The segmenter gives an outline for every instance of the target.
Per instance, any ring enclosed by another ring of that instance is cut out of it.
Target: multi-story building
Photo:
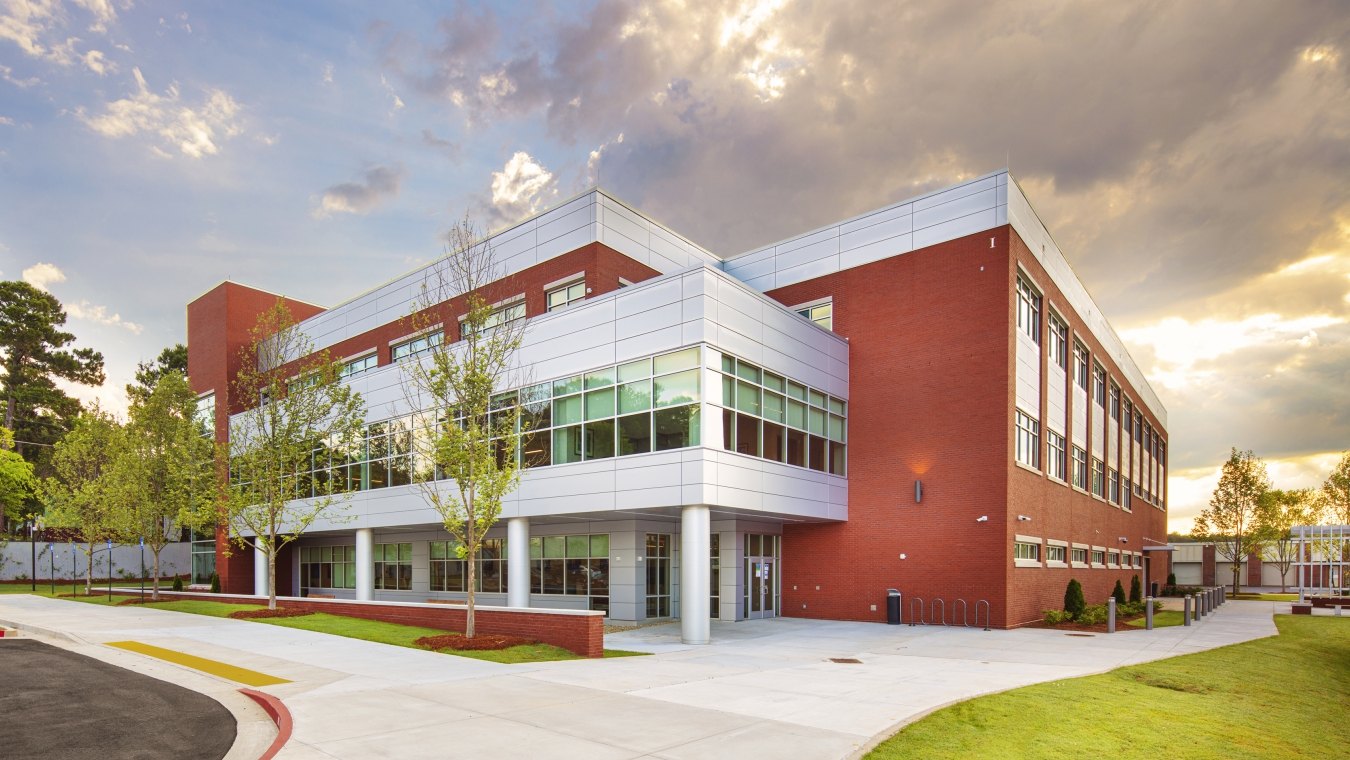
[[[528,319],[518,363],[530,386],[518,390],[532,424],[519,453],[526,468],[479,563],[480,604],[602,609],[615,621],[681,617],[686,640],[706,641],[709,621],[780,616],[884,621],[888,588],[905,594],[905,614],[962,623],[987,607],[994,626],[1017,627],[1060,605],[1069,578],[1081,580],[1089,598],[1106,598],[1115,582],[1166,576],[1166,495],[1166,411],[1014,181],[999,172],[735,256],[714,255],[596,188],[488,238],[504,276],[483,291],[505,319]],[[341,457],[325,452],[312,466],[352,485],[344,520],[321,521],[279,556],[279,591],[413,602],[464,596],[464,562],[410,480],[408,437],[424,417],[404,399],[402,373],[429,342],[460,339],[452,319],[430,333],[411,333],[406,320],[429,270],[421,268],[329,309],[288,300],[308,337],[347,363],[343,378],[363,395],[369,425],[366,445]],[[256,319],[278,296],[227,281],[188,305],[189,374],[222,439],[240,406],[229,396],[239,354]],[[217,557],[225,591],[254,590],[253,556],[239,551]]]

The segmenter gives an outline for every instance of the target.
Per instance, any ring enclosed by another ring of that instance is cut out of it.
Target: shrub
[[[1132,576],[1131,585],[1129,595],[1129,602],[1134,603],[1142,602],[1143,600],[1141,581],[1137,574]]]
[[[1064,611],[1068,613],[1073,619],[1078,619],[1087,605],[1086,604],[1081,584],[1075,579],[1071,579],[1066,589],[1064,600]]]
[[[183,591],[183,582],[180,576],[175,575],[173,579],[172,587],[172,591],[179,592]]]
[[[1126,601],[1126,595],[1120,580],[1118,579],[1115,584],[1112,592],[1112,596],[1115,600],[1118,606],[1124,604]]]
[[[1176,587],[1176,577],[1174,573],[1169,572],[1164,589],[1163,594],[1166,596],[1177,596]]]
[[[1044,610],[1044,622],[1049,625],[1057,625],[1068,621],[1073,618],[1068,612],[1059,610]]]
[[[210,593],[220,593],[221,589],[220,580],[218,574],[213,573],[210,578]]]
[[[1085,625],[1091,625],[1104,624],[1107,620],[1107,609],[1105,604],[1086,606],[1081,615],[1076,618],[1076,621]]]

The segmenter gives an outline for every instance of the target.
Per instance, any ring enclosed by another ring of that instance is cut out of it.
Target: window
[[[362,357],[350,360],[344,363],[339,374],[339,378],[347,378],[356,375],[374,368],[378,365],[378,356],[373,352]]]
[[[1121,392],[1119,386],[1112,382],[1110,386],[1110,411],[1111,419],[1119,422],[1121,410]]]
[[[1072,485],[1085,490],[1087,489],[1088,469],[1087,454],[1083,448],[1076,446],[1072,446]]]
[[[720,534],[714,530],[710,535],[710,582],[709,615],[710,619],[718,619],[720,615]]]
[[[1124,423],[1123,430],[1124,435],[1128,437],[1132,437],[1132,428],[1131,423],[1133,416],[1132,405],[1128,398],[1122,398]]]
[[[434,542],[430,543],[430,590],[435,591],[466,592],[467,576],[467,561],[460,556],[460,544],[454,540]],[[499,593],[507,591],[506,556],[507,546],[504,538],[487,538],[482,541],[478,555],[475,577],[476,591],[482,592]]]
[[[832,330],[832,301],[828,300],[824,302],[808,306],[793,308],[795,312],[821,327],[828,330]]]
[[[530,537],[531,593],[589,597],[588,609],[609,612],[609,538],[608,534]]]
[[[1066,562],[1066,557],[1067,547],[1060,545],[1051,544],[1047,546],[1047,562],[1063,564]]]
[[[411,590],[412,566],[412,543],[375,544],[374,559],[374,588],[388,590]]]
[[[214,438],[216,411],[215,396],[214,391],[200,396],[197,400],[194,419],[199,427],[202,435]]]
[[[1021,541],[1014,542],[1014,559],[1019,560],[1030,561],[1039,563],[1041,546],[1040,544]]]
[[[1118,566],[1120,563],[1120,556],[1119,552],[1115,551],[1110,551],[1108,554],[1108,566]]]
[[[1087,566],[1087,549],[1074,547],[1071,554],[1073,564]]]
[[[1088,356],[1087,350],[1080,341],[1074,340],[1075,381],[1080,388],[1087,390],[1089,381]]]
[[[1105,467],[1104,463],[1101,459],[1093,458],[1092,463],[1092,485],[1091,492],[1096,496],[1105,498]]]
[[[1093,549],[1091,553],[1092,564],[1096,566],[1101,566],[1105,564],[1105,554],[1104,550],[1098,549]]]
[[[646,534],[645,549],[645,585],[646,619],[671,617],[671,536],[667,534]]]
[[[546,294],[546,311],[551,312],[566,308],[585,299],[586,295],[586,287],[583,279],[578,281],[549,290]]]
[[[523,297],[519,297],[514,302],[499,307],[493,310],[486,319],[479,331],[480,334],[500,326],[524,319],[526,315],[526,305]],[[468,330],[463,323],[463,317],[461,317],[461,331],[463,335]]]
[[[1054,364],[1062,369],[1067,369],[1067,337],[1068,333],[1067,324],[1055,314],[1051,312],[1048,319],[1049,323],[1049,333],[1048,352],[1051,360]]]
[[[1035,343],[1040,344],[1040,326],[1041,296],[1023,277],[1018,277],[1016,283],[1017,307],[1017,328]]]
[[[847,402],[786,378],[743,360],[724,354],[722,360],[723,446],[728,450],[842,476],[846,468]]]
[[[1016,437],[1016,461],[1034,468],[1039,468],[1039,422],[1018,409],[1015,413]]]
[[[1119,504],[1120,500],[1120,483],[1119,472],[1111,467],[1108,471],[1108,500],[1113,504]]]
[[[302,590],[324,588],[355,589],[355,546],[312,546],[300,548],[301,571],[300,580]]]
[[[391,360],[397,361],[432,350],[442,345],[444,340],[444,334],[439,327],[431,332],[396,344],[391,347]]]
[[[1125,478],[1122,486],[1120,503],[1122,507],[1128,511],[1132,509],[1131,502],[1131,482],[1129,478]]]
[[[1094,402],[1100,407],[1105,408],[1106,400],[1106,374],[1105,370],[1101,365],[1094,362],[1093,377],[1094,382],[1093,389]]]
[[[288,394],[297,392],[317,385],[320,381],[321,375],[319,371],[313,371],[299,377],[293,378],[287,382],[287,390]]]
[[[1066,459],[1066,442],[1064,437],[1053,431],[1047,431],[1048,453],[1048,473],[1051,477],[1067,482]]]

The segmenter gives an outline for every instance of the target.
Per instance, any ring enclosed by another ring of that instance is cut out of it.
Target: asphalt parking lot
[[[0,756],[10,760],[135,758],[139,760],[198,758],[215,760],[225,756],[236,739],[236,719],[222,704],[202,694],[31,639],[0,641]]]

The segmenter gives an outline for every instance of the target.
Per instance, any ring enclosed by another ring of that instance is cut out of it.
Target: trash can
[[[1158,593],[1159,589],[1159,583],[1155,581],[1150,583],[1151,596],[1156,598],[1160,595]]]
[[[896,588],[888,589],[886,610],[887,608],[887,622],[891,625],[897,625],[901,624],[901,594]]]

